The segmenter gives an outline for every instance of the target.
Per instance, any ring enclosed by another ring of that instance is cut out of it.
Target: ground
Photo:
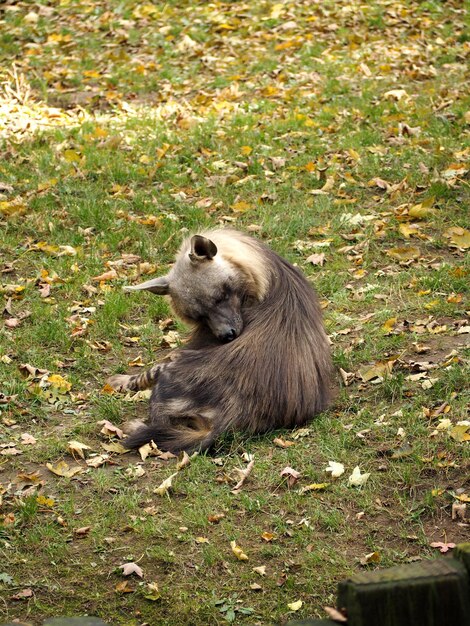
[[[297,617],[326,616],[323,607],[334,604],[336,583],[354,571],[431,558],[463,539],[469,532],[468,309],[468,128],[470,117],[465,86],[469,48],[461,2],[213,2],[118,2],[62,1],[4,3],[1,14],[0,173],[0,264],[3,313],[0,330],[0,457],[2,619],[38,624],[47,616],[93,614],[112,624],[274,624]],[[335,397],[330,409],[304,428],[260,437],[227,436],[211,454],[186,459],[122,452],[119,427],[127,419],[147,415],[148,398],[114,393],[104,385],[108,375],[140,371],[182,342],[187,331],[173,316],[164,300],[147,293],[125,294],[121,287],[166,272],[184,235],[205,227],[226,224],[250,231],[304,270],[320,296],[335,361]],[[325,470],[332,460],[345,468],[336,479]],[[233,488],[246,470],[252,469],[239,491]],[[356,486],[348,480],[358,465],[360,474]],[[173,474],[171,489],[158,487]]]

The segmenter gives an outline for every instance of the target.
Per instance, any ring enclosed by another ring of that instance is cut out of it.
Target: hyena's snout
[[[241,334],[243,327],[241,317],[238,316],[230,319],[209,320],[209,325],[213,333],[219,341],[226,343],[234,340]]]
[[[227,310],[214,311],[207,321],[211,331],[218,340],[225,343],[232,341],[240,335],[243,329],[243,322],[240,314],[229,309]]]

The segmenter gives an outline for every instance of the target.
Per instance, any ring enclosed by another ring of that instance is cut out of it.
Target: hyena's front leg
[[[151,368],[140,374],[134,375],[114,375],[107,379],[107,384],[117,391],[138,391],[151,388],[155,385],[160,375],[171,363],[159,363],[152,366]]]

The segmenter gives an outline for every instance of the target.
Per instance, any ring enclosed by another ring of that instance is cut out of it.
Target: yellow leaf
[[[460,249],[465,249],[470,247],[470,231],[464,228],[455,226],[448,229],[443,233],[444,237],[450,239],[450,244],[452,247],[456,247]]]
[[[419,232],[419,227],[415,224],[407,224],[404,223],[400,224],[398,229],[401,234],[407,239],[408,239],[412,236],[417,236]]]
[[[299,492],[301,494],[307,493],[313,491],[320,491],[324,490],[329,487],[329,483],[314,483],[309,485],[308,485],[300,489]]]
[[[106,383],[102,389],[101,388],[101,393],[106,394],[112,395],[112,394],[116,393],[115,389],[110,385]]]
[[[308,162],[304,167],[304,169],[310,173],[314,172],[316,169],[316,165],[312,162]]]
[[[75,466],[71,467],[64,461],[60,461],[54,465],[54,464],[50,463],[46,463],[46,467],[53,473],[59,476],[70,478],[76,474],[81,473],[85,470],[79,466]]]
[[[301,47],[302,43],[301,39],[299,37],[298,39],[285,41],[285,42],[278,44],[274,47],[275,51],[282,51],[293,48],[297,48]]]
[[[449,433],[452,438],[458,442],[470,441],[470,433],[466,432],[470,429],[470,424],[458,424],[452,428]]]
[[[242,560],[244,561],[248,560],[248,557],[243,551],[236,543],[235,541],[231,541],[230,544],[233,553],[236,557],[238,560]]]
[[[247,211],[252,208],[252,205],[244,201],[239,201],[230,206],[232,207],[231,208],[234,212],[239,213],[243,213]]]
[[[253,148],[249,146],[242,146],[241,148],[241,152],[242,154],[247,156],[250,155],[253,150]]]
[[[36,498],[37,504],[49,507],[53,507],[55,503],[54,499],[52,498],[48,498],[42,495],[41,495]]]
[[[71,390],[72,384],[60,375],[55,374],[49,376],[47,380],[51,386],[55,387],[60,393],[66,393]]]
[[[389,256],[400,261],[407,261],[417,259],[419,258],[421,253],[419,249],[415,247],[410,246],[408,247],[398,247],[389,249],[386,253]]]
[[[291,603],[290,603],[287,605],[290,610],[295,612],[299,610],[303,606],[303,602],[302,600],[298,600],[298,601]]]
[[[69,441],[67,450],[75,457],[76,453],[80,458],[84,459],[85,457],[84,450],[88,450],[91,448],[90,447],[77,441]]]
[[[75,162],[79,163],[82,159],[82,158],[79,153],[73,150],[65,150],[63,154],[64,159],[68,162],[72,162],[71,163]]]
[[[425,206],[425,202],[414,205],[408,211],[408,215],[411,217],[421,219],[425,218],[431,215],[436,213],[435,209],[431,208],[431,206]]]
[[[347,150],[349,154],[354,160],[358,161],[361,160],[361,156],[360,155],[355,149],[351,148]]]
[[[140,355],[135,358],[129,361],[128,364],[129,367],[145,367],[145,363],[143,361],[141,356]]]
[[[335,180],[333,176],[328,176],[326,181],[324,185],[321,187],[321,191],[325,192],[329,192],[330,191],[334,188]]]
[[[5,216],[20,215],[24,214],[26,211],[26,206],[23,202],[14,200],[12,201],[0,201],[0,214]]]
[[[277,19],[284,12],[285,8],[283,4],[277,3],[279,4],[274,4],[271,9],[271,12],[269,16],[270,19]]]
[[[358,373],[364,382],[367,382],[376,378],[378,378],[382,380],[391,373],[393,366],[395,362],[393,359],[389,361],[381,362],[380,361],[371,366],[367,365],[359,369]]]
[[[261,537],[264,541],[269,542],[271,542],[276,539],[276,535],[272,533],[268,532],[263,532],[261,535]]]
[[[397,321],[397,317],[394,317],[389,319],[383,324],[382,329],[386,334],[391,334],[392,331]]]
[[[53,178],[48,180],[47,180],[42,183],[39,183],[37,189],[39,191],[44,191],[52,187],[56,186],[58,182],[58,178]]]

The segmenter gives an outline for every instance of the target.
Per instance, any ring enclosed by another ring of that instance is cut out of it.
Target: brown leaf
[[[273,443],[277,446],[285,449],[295,445],[295,443],[296,442],[283,440],[282,438],[275,438],[274,440],[273,438]]]
[[[100,432],[101,433],[109,437],[117,436],[120,440],[125,436],[122,430],[107,420],[103,420],[97,423],[103,427]]]
[[[287,476],[287,483],[289,487],[291,487],[297,482],[301,475],[301,473],[292,468],[287,466],[280,473],[281,477]]]
[[[219,513],[217,514],[209,515],[208,518],[207,518],[210,523],[214,524],[218,524],[221,520],[225,518],[225,514],[223,513]]]
[[[27,588],[10,597],[13,600],[22,600],[33,597],[33,592],[31,588]]]
[[[93,277],[92,280],[96,282],[109,281],[114,279],[118,277],[116,270],[112,269],[111,270],[100,275]]]

